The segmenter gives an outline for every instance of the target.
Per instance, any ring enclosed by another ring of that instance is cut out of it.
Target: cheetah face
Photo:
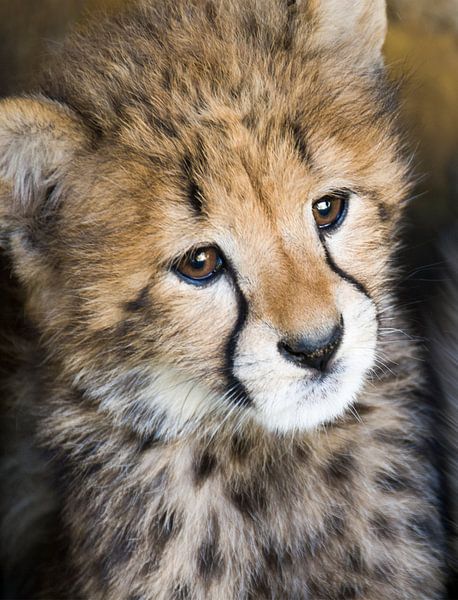
[[[380,324],[390,307],[390,261],[402,199],[406,193],[405,175],[389,105],[392,97],[381,79],[381,51],[386,23],[384,2],[323,1],[319,3],[262,4],[263,26],[254,37],[242,6],[239,19],[223,2],[218,9],[233,27],[222,37],[197,5],[181,19],[179,32],[171,27],[147,39],[154,61],[129,60],[133,42],[144,48],[143,33],[127,47],[117,33],[107,37],[105,67],[87,52],[84,65],[64,70],[62,92],[49,90],[49,96],[4,102],[0,107],[0,217],[17,274],[26,289],[27,311],[38,330],[51,375],[65,389],[96,404],[98,410],[143,436],[172,436],[195,427],[245,426],[249,424],[282,433],[315,429],[347,412],[371,377],[382,349]],[[307,23],[312,9],[319,12],[313,36]],[[179,59],[172,65],[165,50],[167,43]],[[111,77],[103,76],[119,62]],[[210,52],[210,37],[218,51]]]
[[[195,348],[189,367],[189,378],[198,377],[208,388],[218,390],[214,406],[223,404],[242,421],[253,419],[268,429],[283,432],[312,429],[341,415],[355,400],[375,363],[378,328],[376,294],[371,288],[372,279],[360,276],[366,260],[356,236],[365,237],[360,230],[370,214],[377,223],[377,211],[370,199],[349,190],[339,192],[331,185],[329,193],[316,200],[322,192],[313,193],[303,202],[287,202],[293,192],[288,190],[277,193],[289,206],[277,205],[274,198],[268,210],[259,201],[246,176],[240,201],[225,214],[221,206],[213,216],[205,203],[209,194],[198,188],[203,211],[199,218],[209,229],[202,241],[197,240],[174,261],[164,280],[171,294],[170,303],[179,301],[186,309],[186,315],[176,314],[181,337],[188,340],[188,349]],[[373,268],[384,268],[383,252],[372,254]],[[221,190],[218,195],[222,206],[231,206],[231,199]],[[195,406],[202,409],[202,397],[197,397]],[[189,355],[180,357],[181,365],[189,360]],[[316,217],[317,206],[322,206],[322,214]],[[176,372],[170,379],[181,380]]]
[[[349,145],[331,136],[324,127],[308,140],[308,153],[304,153],[303,125],[286,129],[280,139],[269,140],[265,131],[250,132],[237,112],[219,107],[194,130],[183,132],[189,148],[170,160],[169,173],[156,179],[144,165],[126,157],[122,171],[104,157],[82,197],[63,217],[66,232],[83,218],[86,265],[82,266],[78,239],[73,238],[67,247],[75,248],[75,257],[62,257],[75,281],[72,288],[84,290],[78,322],[84,322],[85,332],[71,331],[68,342],[85,352],[73,381],[104,408],[148,435],[153,426],[164,436],[206,423],[216,426],[223,421],[237,427],[250,423],[281,433],[312,430],[347,413],[371,377],[379,350],[379,318],[390,299],[387,277],[395,213],[393,200],[402,188],[391,151],[380,155],[383,129],[355,130]],[[74,350],[66,366],[72,372],[76,363]],[[88,197],[95,210],[87,217]],[[381,162],[390,179],[380,176]],[[87,161],[85,172],[95,168]],[[86,349],[93,349],[89,362]]]
[[[266,223],[259,233],[247,231],[240,236],[239,244],[226,233],[219,241],[219,245],[194,250],[171,271],[180,281],[170,281],[170,286],[176,286],[176,294],[187,296],[190,304],[202,305],[202,313],[213,314],[216,322],[229,318],[233,323],[230,333],[217,334],[223,346],[216,354],[224,357],[224,363],[214,367],[226,382],[225,399],[239,409],[240,418],[251,416],[268,428],[281,431],[311,429],[340,415],[355,399],[375,361],[377,333],[377,307],[366,287],[334,262],[331,252],[333,231],[320,234],[310,217],[311,209],[307,203],[295,220],[300,230],[301,217],[310,221],[303,228],[304,242],[296,248],[284,244],[281,236],[272,236],[272,226]],[[257,245],[257,234],[262,246],[247,252],[243,240],[250,239]],[[345,203],[363,205],[363,199],[351,193]],[[346,207],[350,219],[357,219],[358,206]],[[270,232],[270,237],[262,240],[263,229]],[[208,331],[216,330],[216,324],[208,322]],[[222,249],[232,250],[230,260]],[[335,241],[336,254],[341,254]],[[263,220],[261,213],[256,219]]]

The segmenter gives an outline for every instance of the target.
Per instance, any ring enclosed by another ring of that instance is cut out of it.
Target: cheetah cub
[[[142,0],[121,15],[69,38],[36,94],[0,103],[0,173],[2,241],[23,295],[26,320],[17,368],[9,383],[9,395],[32,422],[35,443],[47,467],[57,533],[46,545],[55,549],[41,565],[35,593],[38,597],[144,600],[200,599],[431,600],[443,597],[443,542],[436,471],[429,446],[430,432],[415,344],[403,332],[403,317],[394,300],[392,256],[409,181],[381,56],[386,26],[385,3],[380,0]]]

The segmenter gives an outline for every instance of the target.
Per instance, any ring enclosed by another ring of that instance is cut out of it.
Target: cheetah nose
[[[309,337],[295,338],[288,338],[281,340],[278,344],[278,348],[281,355],[289,361],[300,367],[307,368],[311,368],[321,372],[325,371],[328,364],[331,359],[335,354],[343,338],[343,320],[327,334],[319,339]]]

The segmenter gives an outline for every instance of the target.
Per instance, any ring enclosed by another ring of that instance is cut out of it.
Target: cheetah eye
[[[346,215],[348,205],[349,193],[345,191],[337,191],[324,196],[315,202],[314,202],[312,209],[315,222],[320,230],[334,228],[342,222]]]
[[[218,276],[222,271],[225,265],[223,256],[217,247],[207,246],[209,247],[201,247],[191,251],[180,260],[173,268],[176,274],[186,282],[195,285],[203,285],[209,282]]]

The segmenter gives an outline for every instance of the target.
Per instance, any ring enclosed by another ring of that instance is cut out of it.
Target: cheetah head
[[[209,3],[153,3],[130,15],[129,37],[119,20],[69,42],[61,62],[43,86],[41,95],[4,101],[0,106],[0,174],[2,239],[26,292],[26,311],[41,335],[41,345],[50,383],[94,404],[100,412],[143,435],[173,436],[190,428],[230,424],[238,428],[251,424],[281,433],[312,430],[343,415],[365,387],[378,358],[380,317],[389,309],[389,267],[406,182],[390,106],[392,95],[385,84],[380,53],[386,27],[384,2],[378,0],[265,3],[217,2]]]

